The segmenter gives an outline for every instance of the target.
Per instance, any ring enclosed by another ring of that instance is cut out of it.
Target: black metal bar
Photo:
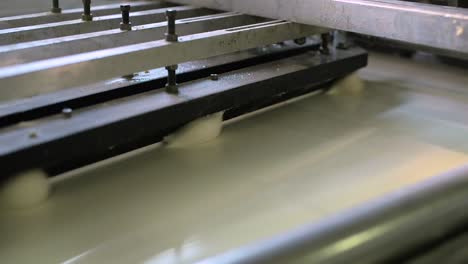
[[[62,90],[55,92],[27,99],[22,103],[16,102],[9,106],[3,105],[0,115],[0,128],[6,127],[21,122],[29,121],[58,113],[64,108],[70,107],[76,110],[77,109],[89,106],[103,102],[150,91],[156,89],[165,88],[167,72],[162,69],[145,78],[145,81],[124,81],[108,88],[91,88]],[[209,77],[213,73],[220,74],[259,64],[282,59],[287,57],[301,54],[313,50],[318,50],[320,45],[316,43],[310,43],[302,47],[298,47],[290,43],[287,43],[279,48],[270,47],[269,52],[261,51],[255,49],[238,53],[237,56],[224,56],[212,58],[206,60],[184,63],[179,66],[177,80],[180,84],[197,79]]]
[[[82,0],[83,4],[83,11],[82,20],[85,21],[91,21],[93,20],[93,16],[91,12],[91,0]]]
[[[52,13],[57,13],[55,14],[61,13],[62,10],[59,5],[59,0],[53,0],[53,4],[51,10]]]
[[[178,93],[177,80],[177,74],[176,72],[178,68],[178,65],[170,65],[172,66],[167,66],[166,69],[168,73],[167,78],[166,91],[173,94],[177,94]]]
[[[312,52],[285,59],[292,65],[297,65],[298,60],[306,68],[283,75],[276,74],[276,62],[268,63],[241,70],[247,76],[255,75],[256,68],[271,69],[271,78],[253,81],[239,85],[236,78],[228,78],[229,82],[222,77],[219,81],[213,81],[209,78],[187,83],[179,87],[183,96],[167,95],[164,91],[152,91],[129,98],[125,98],[73,112],[73,118],[65,118],[61,115],[36,121],[36,126],[29,128],[8,128],[0,134],[0,168],[3,172],[1,180],[8,178],[13,173],[30,168],[43,168],[48,169],[67,165],[72,168],[84,160],[89,161],[127,151],[145,144],[154,143],[178,127],[194,119],[216,112],[237,108],[290,92],[301,90],[306,86],[318,85],[359,69],[367,64],[367,54],[359,49],[354,50],[338,51],[333,57],[316,55]],[[193,86],[200,82],[209,82],[203,85],[203,97]],[[30,132],[36,132],[36,138],[28,138]],[[238,72],[232,72],[236,77],[242,74]]]
[[[123,30],[127,30],[127,31],[132,29],[132,26],[130,20],[130,14],[131,6],[129,5],[121,5],[120,8],[122,16],[122,21],[120,25],[120,29]]]
[[[434,177],[426,181],[404,189],[345,212],[336,215],[318,223],[314,223],[283,235],[197,262],[197,264],[246,264],[261,263],[265,264],[288,263],[294,264],[305,263],[337,264],[342,263],[405,263],[414,253],[418,253],[453,236],[467,231],[468,227],[468,165]]]
[[[176,33],[176,23],[177,11],[172,9],[170,9],[166,11],[166,15],[168,24],[168,29],[166,35],[166,40],[172,42],[177,42],[178,40],[178,36]]]

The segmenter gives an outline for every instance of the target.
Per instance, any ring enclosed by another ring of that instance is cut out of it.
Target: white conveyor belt
[[[424,65],[372,53],[369,67],[359,73],[366,81],[366,89],[362,92],[339,92],[333,95],[317,95],[229,123],[220,137],[212,142],[185,150],[167,149],[156,146],[86,168],[54,180],[52,196],[46,203],[36,208],[20,211],[0,212],[0,250],[1,262],[6,264],[37,263],[186,263],[282,233],[304,224],[320,220],[330,215],[458,166],[468,162],[468,92],[466,71],[439,65]]]

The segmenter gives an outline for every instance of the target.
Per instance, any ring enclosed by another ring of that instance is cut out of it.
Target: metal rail
[[[47,39],[101,31],[110,30],[117,28],[122,18],[120,14],[99,17],[95,17],[92,22],[87,22],[80,19],[69,20],[60,22],[44,24],[22,27],[0,30],[0,45],[14,44],[19,42],[23,42]],[[166,20],[166,8],[162,8],[135,12],[132,13],[131,17],[133,25],[143,25],[158,22],[162,22]],[[215,13],[213,10],[204,9],[187,6],[178,6],[171,9],[178,11],[178,19],[207,15]]]
[[[133,76],[121,77],[92,84],[88,86],[83,86],[76,89],[67,89],[20,100],[14,100],[0,105],[0,127],[2,128],[22,122],[26,122],[60,112],[65,108],[78,109],[113,99],[137,94],[163,87],[166,83],[167,71],[164,67],[143,72],[137,72]],[[192,61],[180,64],[177,73],[178,83],[184,83],[191,80],[210,77],[212,73],[221,74],[251,66],[301,54],[310,51],[318,51],[321,45],[318,41],[310,40],[300,47],[292,40],[278,45],[272,45],[205,59],[196,61]]]
[[[123,31],[119,29],[115,29],[104,31],[49,39],[10,45],[0,46],[0,67],[41,60],[87,52],[103,49],[106,49],[152,41],[156,39],[163,39],[167,29],[167,22],[160,22],[151,24],[136,26],[130,31]],[[178,35],[181,36],[247,25],[261,22],[266,20],[255,17],[234,13],[224,13],[212,15],[185,19],[176,21]]]
[[[2,96],[1,100],[35,95],[39,93],[84,85],[145,70],[177,64],[188,61],[196,60],[239,51],[292,39],[304,37],[323,32],[323,29],[282,21],[272,21],[240,27],[202,33],[181,37],[178,42],[169,42],[165,40],[161,40],[114,48],[28,63],[15,66],[0,67],[0,84]],[[74,78],[62,78],[70,75]]]
[[[30,14],[5,17],[0,17],[0,29],[4,29],[21,27],[65,21],[80,18],[84,8],[75,8],[73,9],[64,9],[61,13],[57,14],[46,12]],[[139,2],[135,1],[131,1],[132,11],[134,12],[175,6],[173,5],[159,1],[145,1]],[[93,12],[94,16],[105,16],[118,13],[119,8],[121,4],[119,3],[115,4],[101,5],[93,7]]]
[[[468,218],[468,165],[438,176],[414,186],[402,190],[344,213],[339,214],[322,222],[301,228],[295,231],[255,244],[241,248],[196,263],[199,264],[277,264],[281,263],[296,264],[316,263],[325,264],[354,263],[400,263],[421,253],[421,249],[444,241],[454,235],[467,230]]]
[[[179,95],[174,95],[166,92],[163,88],[166,80],[163,73],[160,80],[147,84],[152,90],[128,96],[124,94],[117,98],[108,97],[105,104],[100,103],[84,106],[80,109],[75,109],[72,116],[65,116],[59,111],[34,120],[33,125],[16,124],[1,129],[0,134],[0,184],[19,171],[35,168],[54,169],[54,167],[82,166],[84,162],[92,162],[137,148],[157,142],[176,128],[197,118],[222,111],[229,111],[248,106],[246,111],[253,110],[251,104],[272,99],[276,100],[287,94],[307,92],[319,85],[341,77],[367,65],[367,53],[359,48],[340,50],[332,56],[319,54],[315,51],[304,50],[298,55],[293,56],[288,52],[285,58],[268,61],[232,71],[227,67],[223,67],[226,71],[218,79],[206,78],[197,79],[179,84]],[[206,65],[198,65],[202,70]]]
[[[171,0],[171,2],[195,5],[224,10],[242,12],[247,14],[256,15],[278,19],[283,19],[296,22],[381,37],[431,47],[464,53],[468,53],[468,9],[447,7],[391,0],[305,0],[301,1],[279,0],[253,0],[247,1],[225,0]]]

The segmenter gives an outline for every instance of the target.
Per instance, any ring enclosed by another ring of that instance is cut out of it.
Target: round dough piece
[[[0,186],[0,208],[11,209],[21,209],[30,207],[39,204],[48,198],[50,189],[48,177],[44,171],[39,169],[37,170],[32,170],[21,173],[14,176],[5,183]]]
[[[183,148],[188,147],[206,142],[214,139],[219,136],[222,130],[223,124],[223,112],[218,113],[203,117],[189,123],[164,139],[165,146],[172,148]]]

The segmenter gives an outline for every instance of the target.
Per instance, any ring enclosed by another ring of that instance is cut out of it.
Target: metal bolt
[[[214,81],[218,81],[219,79],[219,78],[218,74],[211,74],[210,77],[211,80]]]
[[[166,41],[173,42],[177,42],[178,40],[178,36],[176,33],[176,21],[177,11],[175,10],[171,10],[171,9],[166,11],[166,16],[168,24],[166,36]]]
[[[38,137],[38,135],[36,131],[31,131],[29,134],[29,138],[33,139]]]
[[[85,21],[91,21],[93,20],[93,16],[91,12],[91,0],[81,0],[83,1],[83,5],[84,11],[82,15],[82,20]]]
[[[53,7],[51,8],[51,12],[57,14],[61,13],[62,9],[59,6],[59,0],[53,0]]]
[[[321,42],[322,40],[320,52],[323,54],[327,55],[330,54],[329,46],[330,40],[330,34],[328,33],[323,33],[325,34],[321,34]]]
[[[348,38],[347,33],[347,32],[335,30],[333,35],[336,48],[339,49],[344,50],[349,49],[352,45],[352,44]]]
[[[306,37],[302,37],[304,38],[299,38],[294,40],[294,43],[298,45],[302,45],[306,44],[307,40]]]
[[[120,24],[120,28],[121,30],[125,30],[127,31],[132,29],[132,26],[130,20],[130,12],[131,6],[129,5],[121,5],[120,8],[122,15],[122,21]]]
[[[73,110],[70,108],[66,108],[62,109],[62,114],[67,118],[71,118],[73,113]]]
[[[177,79],[176,70],[178,69],[178,65],[170,65],[172,66],[167,66],[166,69],[168,71],[168,75],[166,87],[166,91],[169,93],[174,94],[178,94]]]

